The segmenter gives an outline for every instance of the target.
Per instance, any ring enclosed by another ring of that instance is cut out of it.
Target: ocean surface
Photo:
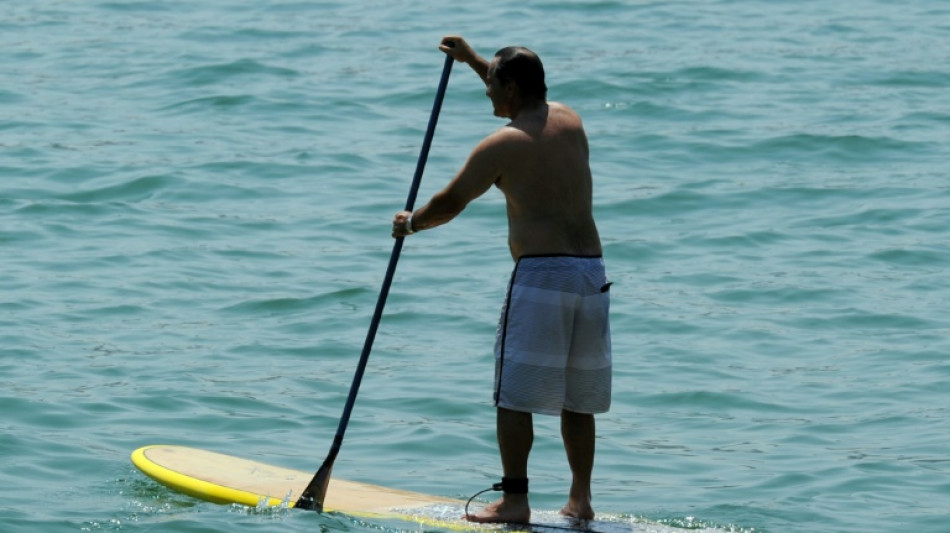
[[[204,503],[163,488],[135,470],[128,455],[143,444],[188,444],[302,470],[317,470],[331,444],[392,249],[390,217],[404,205],[445,57],[436,48],[443,34],[462,33],[485,56],[510,43],[527,45],[545,60],[551,97],[580,111],[590,139],[596,211],[613,288],[614,405],[599,421],[594,506],[602,515],[676,527],[766,533],[950,532],[950,4],[944,1],[486,1],[478,2],[219,0],[3,1],[0,14],[0,532],[403,532],[422,527],[286,510],[261,510]],[[510,269],[503,198],[493,189],[449,225],[408,238],[334,475],[344,478],[451,497],[468,497],[500,478],[491,397],[493,335]],[[501,125],[474,73],[455,65],[420,193],[421,203],[450,179],[478,140]],[[570,480],[555,418],[538,417],[531,464],[532,502],[537,509],[560,509]]]

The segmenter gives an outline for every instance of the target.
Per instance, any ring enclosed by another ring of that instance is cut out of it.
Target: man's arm
[[[392,237],[403,237],[413,232],[431,228],[447,223],[461,213],[470,202],[485,193],[501,176],[499,161],[504,161],[505,141],[506,131],[501,130],[486,138],[475,148],[462,168],[454,178],[445,188],[433,195],[432,199],[424,206],[411,213],[407,211],[398,212],[394,215]],[[411,217],[411,229],[408,222]]]
[[[475,52],[473,48],[460,36],[450,36],[444,36],[439,46],[440,50],[453,57],[457,61],[468,64],[486,85],[488,84],[487,75],[488,77],[489,62]],[[448,45],[451,41],[452,46]]]

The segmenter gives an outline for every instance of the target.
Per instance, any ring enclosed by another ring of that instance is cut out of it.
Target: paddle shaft
[[[333,463],[341,448],[343,439],[361,383],[382,315],[404,241],[404,237],[399,237],[395,240],[389,263],[371,322],[336,434],[326,459],[296,503],[295,507],[315,510],[322,512],[324,499],[329,481]],[[446,55],[444,66],[415,172],[406,203],[405,210],[412,211],[416,198],[441,108],[451,69],[454,60],[450,55]]]

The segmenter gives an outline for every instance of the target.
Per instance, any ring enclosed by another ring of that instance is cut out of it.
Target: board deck
[[[154,445],[137,449],[132,455],[132,462],[139,470],[160,483],[180,492],[208,501],[221,504],[234,503],[250,506],[278,506],[284,504],[291,507],[313,477],[313,473],[279,467],[215,452],[190,447],[167,445]],[[459,503],[454,500],[367,484],[331,478],[324,505],[326,510],[349,514],[392,515],[397,511],[406,511],[441,503]]]
[[[314,473],[290,469],[197,448],[173,445],[153,445],[136,449],[131,456],[133,464],[146,475],[171,489],[203,500],[221,504],[235,503],[252,507],[292,507],[312,478]],[[533,512],[533,524],[516,526],[501,524],[482,525],[463,521],[464,501],[335,478],[331,478],[324,503],[325,511],[342,513],[356,517],[402,520],[445,529],[463,531],[531,531],[537,533],[552,533],[570,531],[585,533],[677,533],[685,530],[630,517],[617,517],[586,522],[580,525],[552,511]],[[690,533],[718,531],[714,529],[692,529]]]

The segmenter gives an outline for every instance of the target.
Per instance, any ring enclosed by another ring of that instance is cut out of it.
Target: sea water
[[[0,3],[0,477],[0,531],[412,531],[415,526],[290,511],[258,511],[201,502],[163,488],[133,469],[128,457],[134,448],[155,442],[192,445],[303,470],[316,470],[329,450],[392,248],[389,220],[405,201],[444,59],[436,47],[443,34],[462,33],[486,57],[504,45],[526,44],[544,59],[551,96],[581,113],[590,139],[596,213],[613,288],[614,404],[598,421],[594,508],[603,513],[680,526],[777,532],[950,532],[950,320],[950,228],[950,5],[940,1],[547,1],[454,3],[361,1],[221,0],[7,1]],[[491,390],[493,334],[510,268],[503,197],[491,190],[449,225],[408,238],[334,475],[448,497],[467,497],[499,479]],[[500,126],[477,78],[463,65],[455,65],[420,193],[421,203],[449,180],[478,140]],[[539,417],[530,468],[533,505],[550,511],[563,505],[569,477],[555,419]]]

